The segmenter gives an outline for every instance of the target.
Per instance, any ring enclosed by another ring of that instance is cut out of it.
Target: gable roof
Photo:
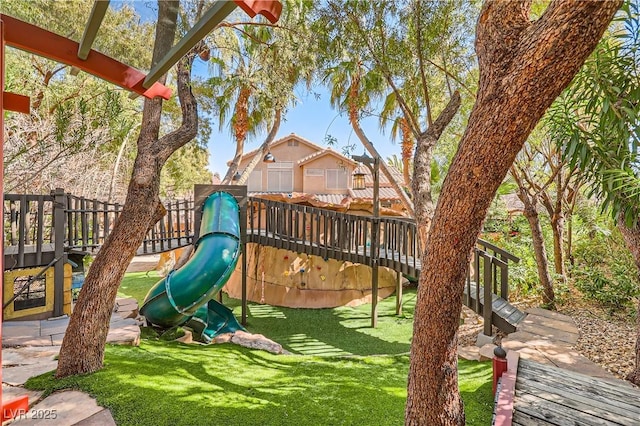
[[[344,156],[330,148],[326,148],[321,151],[318,151],[307,156],[297,161],[298,166],[301,166],[319,159],[328,155],[333,156],[344,162],[352,165],[357,167],[357,163],[345,156]]]
[[[317,151],[321,151],[326,149],[294,133],[288,135],[274,141],[269,145],[269,149],[272,149],[282,144],[291,140],[295,140],[303,143],[304,144]],[[249,158],[254,156],[259,151],[259,147],[243,155],[243,159]]]

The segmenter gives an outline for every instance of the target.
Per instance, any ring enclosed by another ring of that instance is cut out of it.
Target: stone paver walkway
[[[94,399],[86,394],[76,391],[66,391],[54,393],[41,400],[42,392],[28,390],[22,387],[29,378],[54,370],[57,366],[57,356],[69,320],[67,316],[55,319],[36,321],[15,321],[3,323],[2,332],[2,385],[3,401],[26,395],[29,397],[30,410],[23,416],[15,420],[11,424],[25,425],[40,424],[65,426],[74,425],[93,426],[103,426],[116,425],[109,410],[97,405]],[[135,299],[117,299],[111,321],[107,342],[114,344],[139,345],[140,335],[138,316],[138,306]],[[46,419],[31,418],[34,413],[48,413],[50,418]]]
[[[57,346],[61,344],[70,318],[66,316],[44,320],[22,321],[10,321],[2,323],[2,347],[21,347],[28,346],[32,347],[47,346]],[[138,315],[138,306],[136,300],[132,298],[117,300],[111,320],[107,343],[139,346],[140,331],[139,323],[136,319]]]
[[[531,308],[526,311],[527,317],[519,324],[515,333],[510,334],[502,340],[502,345],[505,350],[517,350],[522,358],[580,373],[604,379],[616,379],[613,375],[597,364],[577,352],[573,348],[579,337],[579,330],[571,317],[556,312],[538,308]]]

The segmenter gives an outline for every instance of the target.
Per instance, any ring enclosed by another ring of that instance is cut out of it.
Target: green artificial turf
[[[96,397],[99,404],[110,408],[118,425],[399,425],[403,423],[408,363],[408,356],[345,357],[278,356],[259,351],[254,351],[228,344],[204,346],[147,340],[138,347],[107,346],[104,369],[91,375],[74,377],[56,381],[50,373],[29,380],[26,387],[50,391],[65,388],[78,388]],[[488,363],[461,362],[459,368],[461,380],[460,387],[466,405],[467,425],[487,425],[491,418],[491,372]]]
[[[390,297],[378,303],[378,324],[375,329],[371,328],[371,304],[366,304],[355,308],[341,307],[330,309],[302,309],[286,308],[251,303],[248,307],[247,327],[251,332],[263,334],[283,345],[288,350],[294,353],[309,355],[364,355],[387,354],[405,354],[409,353],[413,321],[413,312],[416,297],[415,290],[407,290],[404,296],[404,315],[395,316],[395,297]],[[232,307],[237,317],[240,313],[239,301],[224,301]]]
[[[148,272],[144,272],[126,273],[121,283],[118,293],[118,297],[134,297],[141,305],[149,289],[162,278],[156,271],[150,271]]]
[[[379,320],[377,329],[370,329],[370,305],[317,310],[283,308],[249,303],[248,331],[262,334],[280,343],[295,355],[279,356],[227,344],[204,346],[161,341],[152,333],[145,333],[140,347],[106,346],[105,369],[91,375],[55,380],[50,373],[30,379],[26,387],[48,391],[66,388],[76,388],[92,394],[101,405],[108,407],[119,425],[397,425],[403,424],[411,331],[416,292],[409,289],[405,294],[404,316],[395,316],[395,299],[391,297],[379,303]],[[459,388],[465,403],[466,418],[469,425],[485,425],[490,423],[492,414],[491,367],[489,363],[459,361]],[[127,273],[118,295],[143,300],[148,290],[160,278],[153,273]],[[224,297],[224,302],[240,317],[240,302]]]
[[[249,332],[262,334],[279,343],[292,353],[310,355],[362,355],[385,354],[404,354],[409,353],[416,293],[414,289],[406,289],[403,298],[403,315],[395,316],[395,297],[389,297],[378,303],[378,326],[374,330],[370,326],[371,304],[365,304],[355,308],[341,307],[330,309],[303,309],[285,308],[254,303],[248,303],[247,328]],[[143,272],[126,274],[119,291],[119,296],[136,298],[140,304],[149,290],[160,278],[155,271],[148,274]],[[230,299],[224,295],[222,302],[232,310],[238,319],[241,315],[240,300]]]

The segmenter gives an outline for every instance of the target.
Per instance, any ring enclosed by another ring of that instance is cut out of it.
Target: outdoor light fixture
[[[238,172],[236,172],[232,178],[233,181],[239,181],[241,178],[241,174]]]
[[[263,161],[263,162],[268,163],[274,163],[277,161],[271,152],[269,152],[264,156]]]
[[[361,190],[365,189],[365,173],[359,172],[357,172],[353,174],[353,189],[356,190]]]

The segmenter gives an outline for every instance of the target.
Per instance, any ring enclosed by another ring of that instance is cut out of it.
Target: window
[[[18,292],[23,291],[14,299],[14,311],[22,310],[37,307],[42,307],[46,306],[46,277],[41,277],[30,282],[28,281],[34,277],[28,276],[21,276],[14,279],[14,294],[18,294]]]
[[[347,169],[326,169],[326,189],[348,189],[348,177],[349,175]]]
[[[288,144],[286,145],[294,147],[299,146],[299,142],[295,140],[291,141],[288,141]]]
[[[258,170],[253,170],[249,176],[247,184],[249,193],[250,192],[260,192],[263,190],[262,187],[262,171]]]
[[[270,192],[293,192],[293,162],[275,162],[277,163],[268,164],[267,181],[267,190]]]
[[[310,168],[305,168],[305,175],[308,176],[324,176],[324,169]]]

